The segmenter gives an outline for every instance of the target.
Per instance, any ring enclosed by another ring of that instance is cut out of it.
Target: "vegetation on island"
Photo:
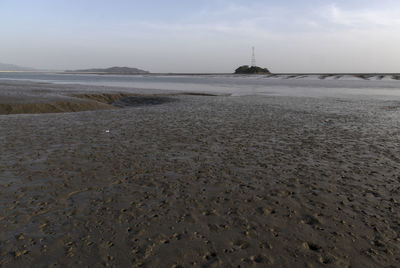
[[[79,73],[86,73],[105,74],[146,74],[150,72],[146,71],[137,68],[123,67],[110,67],[112,68],[107,68],[101,69],[103,68],[97,68],[81,70],[75,70],[71,71],[71,70],[66,71],[66,72]]]
[[[241,66],[235,70],[235,74],[270,74],[270,72],[267,68],[263,68],[256,66],[252,66],[245,65]]]

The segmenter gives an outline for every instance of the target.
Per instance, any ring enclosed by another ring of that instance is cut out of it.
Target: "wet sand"
[[[400,102],[369,98],[313,98],[266,96],[205,96],[169,94],[163,97],[175,100],[151,105],[134,105],[130,107],[72,113],[28,114],[0,115],[0,267],[41,267],[45,266],[78,267],[136,267],[344,267],[398,267],[400,263],[400,174],[399,142],[400,136]],[[36,102],[72,98],[71,94],[108,93],[106,88],[52,85],[18,84],[18,94],[2,90],[2,100],[14,98],[23,103],[32,102],[32,88],[45,88],[47,93],[37,95]],[[0,88],[17,87],[1,82]],[[122,94],[142,94],[131,90]]]

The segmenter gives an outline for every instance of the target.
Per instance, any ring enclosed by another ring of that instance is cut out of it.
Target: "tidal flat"
[[[180,94],[173,92],[72,85],[56,85],[25,82],[2,82],[0,86],[0,104],[23,104],[88,101],[73,95],[94,94],[108,96],[97,100],[92,96],[87,97],[106,109],[71,112],[0,115],[0,267],[10,267],[220,267],[398,267],[400,263],[400,100],[371,96],[358,97],[249,95],[245,96]],[[121,94],[131,100],[112,108],[115,94]],[[140,101],[134,97],[144,95],[154,102]]]

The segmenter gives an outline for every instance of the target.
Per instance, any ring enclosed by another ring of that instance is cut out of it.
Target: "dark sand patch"
[[[53,113],[78,112],[82,111],[97,110],[101,110],[114,109],[117,107],[99,102],[81,101],[82,102],[61,102],[39,103],[7,103],[9,104],[0,103],[0,115],[17,114],[30,114]]]
[[[322,74],[324,75],[320,75],[319,78],[321,80],[325,80],[326,79],[335,76],[332,74]]]
[[[372,76],[373,78],[373,75],[359,74],[360,75],[355,75],[353,76],[364,80],[369,80]]]
[[[113,94],[101,93],[98,93],[94,94],[76,94],[70,95],[73,97],[90,100],[108,104],[111,104],[121,99],[134,96],[137,96],[137,94],[116,93]]]
[[[120,107],[133,107],[142,106],[153,105],[157,105],[174,102],[178,100],[170,97],[160,96],[135,96],[133,97],[126,97],[113,102],[113,105]]]

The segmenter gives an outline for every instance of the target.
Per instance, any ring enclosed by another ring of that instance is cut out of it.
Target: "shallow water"
[[[378,75],[363,78],[355,75],[345,75],[325,77],[318,75],[294,76],[286,75],[270,76],[266,75],[246,76],[224,75],[100,75],[45,73],[0,73],[0,80],[11,80],[30,81],[61,84],[70,84],[93,85],[147,89],[173,90],[189,92],[198,92],[220,94],[227,94],[235,96],[257,95],[293,96],[316,97],[348,97],[373,96],[385,99],[396,99],[400,97],[400,81],[395,79],[392,75],[387,75],[383,77]]]

